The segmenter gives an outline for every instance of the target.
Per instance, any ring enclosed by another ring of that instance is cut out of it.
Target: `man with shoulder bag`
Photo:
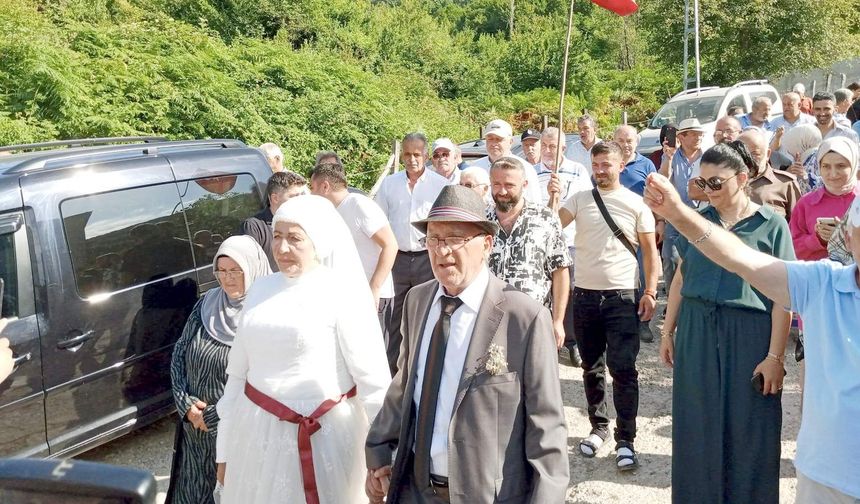
[[[661,262],[656,247],[654,217],[640,196],[622,186],[618,177],[624,168],[622,149],[616,142],[601,142],[592,148],[592,168],[597,187],[591,191],[583,191],[574,195],[558,210],[563,227],[575,221],[577,229],[573,300],[575,337],[581,353],[585,391],[592,430],[579,444],[580,453],[586,457],[594,457],[608,436],[609,420],[607,414],[605,392],[605,369],[608,365],[613,380],[613,399],[618,418],[614,434],[617,469],[625,471],[637,468],[638,460],[634,447],[639,390],[636,360],[639,350],[638,321],[650,320],[656,306],[656,289]],[[646,286],[638,303],[636,291],[639,281],[637,248],[642,250]],[[550,191],[559,190],[551,182]]]

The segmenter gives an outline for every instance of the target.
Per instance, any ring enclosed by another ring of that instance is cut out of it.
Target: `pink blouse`
[[[828,192],[822,187],[801,197],[792,213],[789,225],[797,258],[801,260],[820,260],[828,257],[827,244],[822,244],[815,232],[815,226],[819,217],[835,217],[842,218],[854,200],[855,196],[860,195],[860,183],[855,183],[854,190],[839,197]]]

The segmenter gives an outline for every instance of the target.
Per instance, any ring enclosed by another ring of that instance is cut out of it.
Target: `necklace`
[[[720,222],[724,229],[729,229],[734,226],[734,225],[745,217],[751,205],[751,198],[748,198],[746,206],[744,208],[734,221],[723,220],[721,216],[719,216],[719,211],[718,214]]]

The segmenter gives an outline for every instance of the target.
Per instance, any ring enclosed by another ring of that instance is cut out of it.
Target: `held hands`
[[[186,415],[187,418],[194,427],[208,433],[208,429],[203,418],[203,411],[207,405],[205,402],[198,400],[195,404],[190,407]]]
[[[554,172],[550,175],[550,179],[547,185],[548,194],[552,195],[553,194],[560,194],[561,188],[560,182],[557,174],[558,173]]]
[[[657,173],[652,173],[647,177],[644,197],[644,201],[651,210],[671,221],[679,216],[685,206],[678,193],[667,178]]]
[[[386,495],[388,494],[390,482],[390,478],[392,470],[390,465],[375,469],[368,469],[366,484],[366,493],[370,500],[370,504],[382,504]]]
[[[782,390],[785,373],[784,368],[782,363],[772,358],[765,358],[754,368],[753,375],[761,373],[764,383],[762,395],[777,394]]]

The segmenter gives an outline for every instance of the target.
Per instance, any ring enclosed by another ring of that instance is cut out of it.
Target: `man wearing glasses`
[[[434,171],[438,174],[444,177],[452,184],[459,184],[461,175],[459,165],[461,161],[461,154],[459,149],[449,138],[440,138],[433,142],[431,152],[431,161]]]
[[[489,258],[489,268],[492,273],[550,309],[552,313],[553,331],[557,346],[561,348],[565,340],[564,319],[569,293],[570,278],[568,268],[572,263],[559,220],[553,211],[544,205],[524,199],[523,194],[528,184],[524,166],[514,158],[501,157],[492,164],[490,171],[491,187],[495,208],[488,212],[488,220],[499,226]]]

